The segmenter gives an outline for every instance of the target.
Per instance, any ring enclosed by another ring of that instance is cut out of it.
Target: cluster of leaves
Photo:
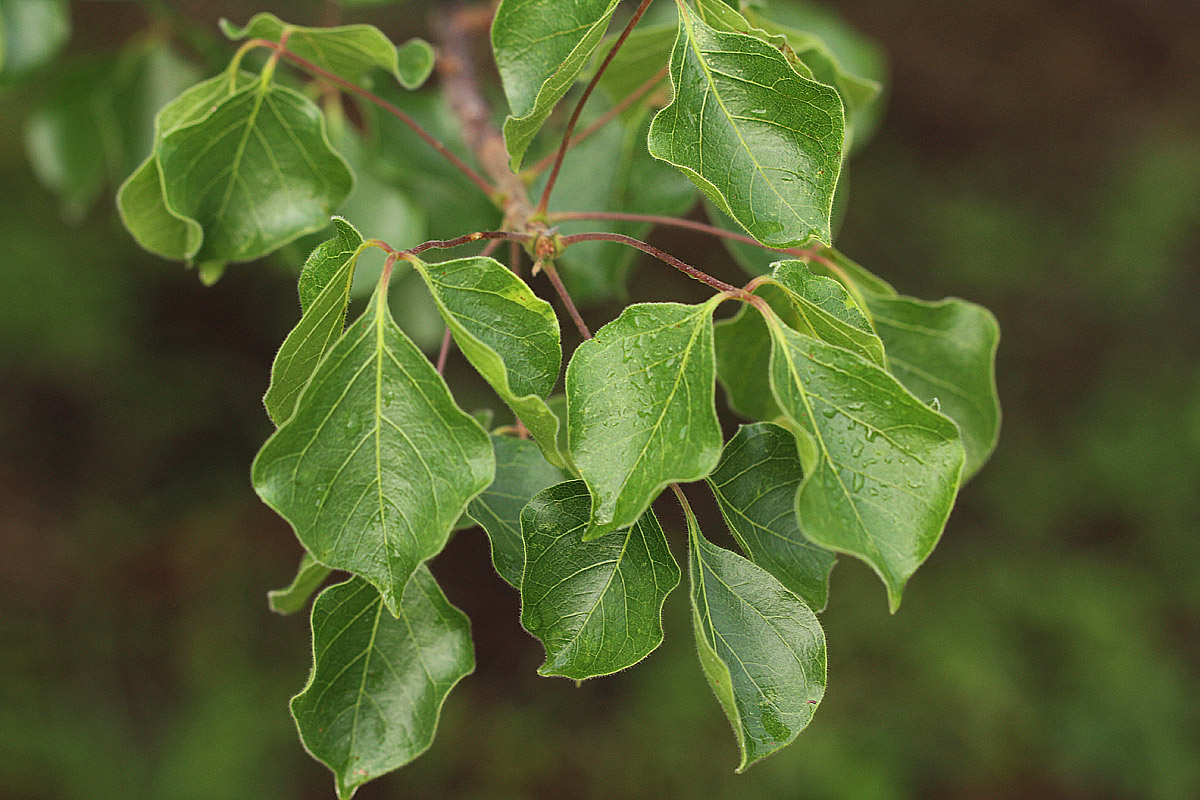
[[[669,3],[639,5],[626,38],[608,34],[618,0],[566,0],[538,8],[502,0],[490,37],[510,113],[502,128],[511,171],[551,191],[525,157],[546,147],[560,103],[583,79],[598,84],[613,112],[568,157],[554,207],[541,206],[528,227],[494,234],[521,243],[582,302],[621,293],[630,255],[615,240],[572,240],[581,217],[562,213],[563,229],[546,229],[560,208],[585,211],[625,234],[642,235],[658,215],[685,215],[701,198],[734,258],[755,276],[743,290],[700,275],[719,290],[706,303],[633,303],[564,359],[558,315],[514,270],[483,253],[441,262],[422,255],[442,243],[365,238],[348,218],[377,236],[369,209],[354,213],[354,193],[421,187],[431,206],[421,230],[470,244],[510,197],[479,198],[469,180],[362,108],[373,141],[344,119],[340,106],[277,68],[284,59],[319,80],[390,108],[410,129],[441,102],[415,93],[433,70],[433,48],[419,39],[397,47],[370,25],[301,28],[264,13],[224,32],[245,43],[222,73],[180,91],[142,131],[113,119],[112,153],[83,180],[60,181],[65,201],[85,208],[115,168],[133,169],[117,195],[122,219],[145,249],[198,267],[203,279],[216,280],[228,262],[255,260],[334,224],[333,236],[311,250],[299,278],[301,317],[277,355],[264,405],[277,428],[252,465],[254,489],[292,526],[305,551],[296,580],[269,598],[279,612],[300,611],[335,569],[351,574],[312,603],[314,670],[291,706],[305,747],[335,772],[339,797],[420,755],[432,741],[441,705],[475,663],[468,619],[446,599],[427,566],[456,530],[479,525],[490,540],[496,572],[521,594],[521,624],[546,647],[542,674],[582,680],[632,667],[662,642],[661,610],[682,574],[651,504],[670,486],[686,517],[690,592],[700,664],[737,736],[741,770],[791,742],[813,717],[826,682],[825,638],[819,622],[837,552],[861,558],[879,574],[894,612],[907,580],[935,548],[962,482],[979,470],[995,445],[1000,420],[993,375],[998,328],[987,310],[957,299],[929,303],[904,296],[831,247],[845,161],[871,128],[879,84],[846,66],[854,61],[786,14],[714,0]],[[513,415],[516,424],[489,429],[491,415],[463,412],[440,373],[395,321],[390,303],[393,271],[411,266],[458,349]],[[69,86],[35,118],[44,180],[87,148],[52,135],[55,107],[74,104]],[[155,67],[169,50],[154,42],[105,71],[105,91],[188,73]],[[707,483],[741,552],[714,545],[703,534],[679,484]],[[375,247],[389,256],[363,312],[347,325],[361,257]],[[717,415],[717,383],[730,409],[749,421],[725,442]],[[405,159],[379,159],[388,139],[400,139]],[[11,9],[38,2],[3,0],[5,32]],[[715,319],[719,306],[742,302],[736,315]]]

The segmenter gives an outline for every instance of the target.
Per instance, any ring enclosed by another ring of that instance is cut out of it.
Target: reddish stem
[[[591,339],[592,335],[581,315],[561,280],[552,262],[540,262],[535,267],[535,273],[540,266],[550,280],[572,319],[583,339]]]
[[[432,147],[490,197],[497,191],[487,180],[453,153],[441,142],[416,122],[413,118],[390,102],[348,80],[329,72],[312,62],[288,50],[281,45],[265,39],[252,39],[246,45],[266,47],[310,73],[335,84],[343,90],[356,95],[378,106],[398,119]]]
[[[403,251],[402,253],[414,256],[431,249],[447,249],[456,247],[482,240],[504,240],[527,241],[532,235],[508,231],[484,231],[473,233],[447,240],[433,240],[422,243]]]
[[[444,371],[448,356],[453,340],[449,327],[446,327],[436,364],[436,370],[439,375],[444,375]]]
[[[600,78],[648,8],[652,0],[642,0],[615,43],[606,56],[586,87],[570,118],[555,158],[555,162],[540,199],[536,213],[545,213],[550,197],[559,174],[576,125],[584,107]]]
[[[586,241],[609,241],[627,245],[642,251],[719,291],[739,294],[741,290],[704,272],[653,246],[634,238],[619,233],[583,233],[562,237],[561,243],[564,248],[573,244]]]

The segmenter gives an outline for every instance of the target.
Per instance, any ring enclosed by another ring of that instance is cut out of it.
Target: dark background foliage
[[[668,604],[666,644],[638,668],[582,686],[535,676],[542,650],[517,624],[517,596],[493,574],[481,533],[461,533],[433,566],[449,596],[473,618],[479,667],[451,696],[433,750],[399,773],[362,789],[362,798],[1192,798],[1200,796],[1200,321],[1200,14],[1191,0],[971,3],[844,0],[830,6],[881,45],[892,64],[888,110],[877,137],[853,163],[850,210],[838,246],[905,292],[931,298],[954,293],[993,308],[1003,328],[998,377],[1006,421],[994,459],[964,491],[940,547],[910,585],[902,611],[889,618],[882,589],[864,566],[842,559],[824,621],[830,645],[830,689],[812,726],[788,749],[738,778],[733,738],[697,667],[682,590]],[[0,549],[0,795],[9,798],[315,798],[331,796],[331,776],[302,752],[285,706],[309,671],[307,621],[270,615],[263,594],[288,580],[300,551],[286,525],[258,502],[249,486],[248,463],[271,427],[260,403],[275,348],[296,317],[292,263],[234,267],[214,289],[137,249],[106,202],[70,224],[27,166],[22,129],[41,92],[36,82],[0,92]],[[146,23],[138,3],[74,2],[71,54],[108,50]],[[171,3],[202,30],[265,8],[297,21],[319,21],[321,10],[304,3]],[[738,274],[717,244],[658,234],[653,241],[727,278]],[[699,297],[697,289],[643,262],[634,274],[634,298]],[[398,37],[421,28],[424,6],[358,10]],[[680,544],[678,511],[664,504],[662,517]]]

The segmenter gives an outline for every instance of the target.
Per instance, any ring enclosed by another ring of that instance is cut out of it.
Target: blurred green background
[[[994,459],[963,492],[939,549],[915,577],[895,618],[887,614],[883,590],[866,568],[843,557],[823,621],[829,642],[829,691],[811,727],[783,752],[737,777],[734,739],[697,666],[683,590],[668,601],[666,644],[638,668],[582,686],[535,676],[542,648],[517,625],[518,597],[492,572],[481,532],[460,533],[433,566],[449,597],[472,617],[479,668],[450,696],[433,749],[404,770],[361,789],[360,798],[747,798],[1200,798],[1200,70],[1200,13],[1193,0],[971,3],[846,0],[828,6],[879,44],[891,64],[886,117],[850,169],[852,203],[837,245],[906,293],[934,299],[951,293],[989,306],[1003,326],[998,378],[1006,421]],[[331,798],[332,777],[303,753],[285,705],[310,670],[306,619],[269,614],[264,592],[289,580],[300,551],[288,527],[255,499],[248,464],[271,428],[260,402],[275,349],[297,316],[293,281],[299,256],[234,268],[211,290],[191,273],[141,252],[122,228],[100,175],[97,204],[63,202],[34,176],[26,153],[26,125],[60,75],[138,35],[158,7],[193,64],[208,74],[233,48],[217,41],[215,19],[270,9],[295,22],[320,22],[317,3],[175,2],[73,2],[71,39],[53,67],[0,89],[0,798],[131,798]],[[727,278],[738,272],[714,243],[655,234],[653,241]],[[429,3],[350,10],[400,37],[421,30]],[[694,287],[640,263],[633,297],[693,297]],[[661,516],[680,544],[678,511],[665,505]]]

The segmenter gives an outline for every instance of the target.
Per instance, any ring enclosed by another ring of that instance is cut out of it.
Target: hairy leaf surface
[[[835,90],[798,75],[779,50],[753,36],[712,29],[687,7],[681,12],[679,34],[670,64],[675,100],[655,117],[648,136],[651,154],[680,168],[724,211],[762,243],[785,248],[814,238],[829,243],[834,190],[841,167],[843,131],[842,104]]]
[[[736,554],[706,541],[690,509],[686,509],[690,544],[689,567],[694,629],[702,668],[733,727],[741,754],[738,772],[790,743],[809,723],[823,695],[826,681],[826,648],[824,634],[817,619],[803,601],[762,568]]]
[[[302,609],[312,595],[320,586],[333,570],[316,561],[311,554],[305,551],[292,582],[284,588],[268,592],[269,608],[276,613],[286,615],[294,613]]]
[[[796,514],[795,499],[803,478],[803,470],[797,454],[794,435],[771,422],[742,425],[725,447],[718,467],[707,479],[731,533],[748,558],[771,574],[815,611],[823,611],[828,599],[829,575],[836,560],[833,553],[811,542],[801,531]]]
[[[552,306],[540,298],[513,272],[492,258],[473,257],[435,264],[412,260],[413,264],[424,278],[447,325],[464,355],[504,401],[524,423],[552,465],[563,466],[556,444],[558,421],[544,401],[558,379],[562,356],[559,325]]]
[[[680,572],[653,511],[648,509],[627,532],[590,542],[583,539],[589,524],[591,497],[583,481],[571,481],[548,488],[536,495],[520,515],[525,552],[524,574],[521,582],[522,626],[542,641],[548,655],[538,674],[561,676],[579,680],[613,673],[639,662],[660,644],[663,637],[661,621],[663,602],[680,580]]]
[[[469,504],[468,513],[473,521],[483,527],[490,541],[493,563],[498,574],[514,588],[520,588],[524,561],[524,548],[521,529],[521,513],[530,500],[543,489],[567,480],[571,477],[566,471],[547,462],[536,444],[527,440],[508,436],[492,436],[491,440],[495,451],[496,467],[495,479],[489,487]]]
[[[295,411],[263,447],[255,461],[252,480],[261,498],[291,523],[299,539],[321,564],[360,574],[379,589],[392,612],[398,615],[401,594],[414,570],[444,547],[451,529],[471,499],[491,483],[495,462],[488,437],[476,422],[456,406],[439,374],[392,320],[382,283],[362,316],[352,324],[324,358],[300,398]]]
[[[492,47],[511,111],[504,125],[504,137],[513,170],[519,169],[525,152],[555,106],[571,87],[599,45],[620,0],[502,0],[496,12],[492,28]]]
[[[396,619],[387,614],[380,594],[361,577],[330,587],[319,596],[312,611],[314,667],[306,687],[290,703],[305,748],[335,773],[338,798],[349,798],[361,784],[412,761],[432,744],[442,706],[454,684],[474,670],[474,654],[468,618],[450,603],[426,567],[417,569],[404,591]]]
[[[164,134],[158,147],[158,161],[166,203],[171,212],[194,221],[203,232],[202,242],[186,256],[201,262],[251,261],[302,235],[323,228],[333,210],[349,195],[354,179],[343,158],[331,148],[321,112],[311,101],[293,90],[259,81],[221,100],[203,118]]]
[[[705,477],[717,465],[722,439],[715,411],[712,318],[715,302],[692,306],[673,303],[635,304],[577,348],[566,373],[569,452],[593,496],[591,539],[632,525],[661,491],[672,481],[690,482]]]
[[[904,584],[932,550],[940,536],[957,492],[965,456],[956,424],[917,399],[890,374],[859,355],[790,330],[775,320],[768,321],[775,344],[771,360],[771,385],[777,401],[795,433],[806,476],[797,495],[798,520],[806,536],[821,546],[858,556],[872,566],[886,585],[891,610],[898,608]]]

